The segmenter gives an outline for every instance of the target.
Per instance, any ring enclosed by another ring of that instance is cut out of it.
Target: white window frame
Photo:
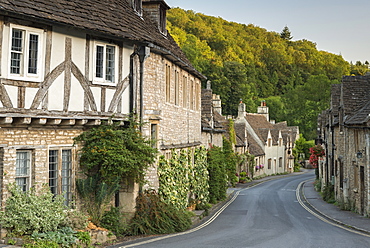
[[[95,84],[110,85],[116,85],[118,80],[118,76],[119,58],[118,53],[119,55],[119,47],[116,45],[97,41],[93,41],[93,53],[92,57],[93,63],[92,62],[93,83]],[[107,64],[106,58],[107,54],[107,47],[110,47],[114,47],[114,68],[113,79],[114,80],[110,81],[106,79],[107,73],[106,74]],[[102,61],[103,60],[102,76],[97,76],[97,51],[98,47],[103,47],[104,49]]]
[[[18,186],[19,185],[23,191],[27,191],[30,189],[31,185],[31,180],[32,160],[32,151],[30,150],[17,150],[16,152],[16,156],[15,175],[15,180]],[[23,166],[21,167],[19,166],[20,160],[20,156],[19,158],[20,153],[23,153],[27,155],[26,160],[27,165],[26,166],[26,171],[22,171]],[[21,185],[18,179],[25,179],[25,182]],[[23,188],[22,186],[23,184]]]
[[[45,40],[44,30],[18,25],[11,24],[9,30],[9,40],[8,49],[9,53],[8,54],[7,65],[8,77],[9,79],[39,82],[43,81],[44,66],[43,57],[45,53],[44,48],[44,38]],[[22,51],[17,52],[21,54],[20,65],[20,73],[12,73],[11,68],[12,53],[16,53],[16,51],[12,51],[12,37],[14,29],[21,30],[23,35],[22,36]],[[37,54],[36,73],[32,73],[28,72],[30,52],[29,53],[30,45],[30,35],[38,35]]]

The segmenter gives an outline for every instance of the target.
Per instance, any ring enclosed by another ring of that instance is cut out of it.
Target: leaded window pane
[[[102,46],[97,46],[96,49],[96,77],[99,78],[103,78],[103,72],[104,54],[104,47]]]
[[[54,150],[50,150],[49,153],[49,185],[51,192],[55,195],[57,194],[58,180],[58,151]]]
[[[106,46],[106,80],[110,82],[114,82],[115,66],[115,47],[113,46]]]
[[[11,52],[10,71],[13,74],[20,74],[21,72],[22,50],[23,42],[23,31],[18,29],[12,29],[12,37]]]
[[[37,74],[37,66],[38,48],[38,40],[39,36],[38,35],[30,34],[29,41],[29,58],[28,69],[28,73],[35,74]]]
[[[26,151],[17,151],[16,156],[16,180],[15,180],[18,186],[19,185],[22,190],[25,191],[29,189],[29,183],[30,163],[30,152]]]

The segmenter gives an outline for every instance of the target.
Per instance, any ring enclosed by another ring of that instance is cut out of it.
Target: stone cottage
[[[202,145],[207,149],[213,146],[223,147],[223,137],[228,135],[228,121],[226,117],[222,116],[222,112],[221,101],[220,96],[212,93],[211,84],[209,81],[206,89],[202,89],[201,94],[201,117]]]
[[[254,156],[255,165],[253,169],[245,165],[238,169],[241,171],[246,171],[251,176],[256,176],[264,174],[268,175],[287,172],[293,172],[294,168],[294,158],[292,155],[292,149],[294,148],[295,142],[299,137],[299,131],[297,126],[287,126],[286,122],[275,123],[269,119],[269,110],[264,101],[262,101],[256,113],[247,113],[245,110],[245,104],[241,102],[239,105],[238,114],[234,124],[237,138],[236,150],[239,154],[248,153]]]
[[[366,216],[370,216],[370,171],[369,166],[370,154],[370,76],[344,76],[342,80],[341,84],[333,85],[331,91],[331,103],[330,108],[322,113],[318,119],[318,128],[319,132],[318,141],[326,150],[326,156],[319,164],[319,171],[322,188],[333,185],[336,200],[343,208],[354,211]]]
[[[73,145],[73,139],[87,129],[111,118],[113,122],[124,124],[130,113],[136,113],[141,122],[145,124],[142,129],[143,134],[157,141],[156,146],[164,155],[173,148],[196,147],[201,144],[200,109],[201,81],[205,78],[193,68],[183,53],[166,30],[166,12],[170,7],[162,0],[109,0],[105,1],[89,0],[0,0],[0,171],[0,196],[2,207],[8,195],[6,185],[14,181],[25,190],[37,184],[48,183],[52,192],[56,194],[65,193],[66,204],[76,195],[75,188],[76,172],[78,168],[77,152],[79,147]],[[133,211],[137,188],[136,184],[130,183],[117,197],[118,204],[126,207],[128,211]],[[149,187],[158,187],[155,167],[148,173]]]

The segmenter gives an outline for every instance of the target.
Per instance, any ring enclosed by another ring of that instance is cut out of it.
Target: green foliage
[[[368,72],[370,71],[369,68],[369,62],[367,61],[366,60],[363,64],[361,61],[357,61],[354,65],[351,61],[350,70],[350,74],[355,76],[364,75]]]
[[[145,193],[140,193],[136,200],[136,210],[135,215],[131,221],[131,226],[130,230],[133,235],[146,234],[164,234],[184,231],[190,227],[192,223],[190,214],[185,210],[176,208],[172,204],[168,204],[162,201],[160,197],[156,193],[152,192],[143,192]]]
[[[101,180],[98,174],[94,176],[91,176],[84,179],[80,179],[76,180],[76,187],[80,196],[83,200],[84,206],[91,218],[93,223],[99,225],[101,220],[104,213],[104,210],[109,203],[113,196],[116,191],[118,190],[119,186],[118,179],[116,179],[114,184],[112,181],[108,184]]]
[[[43,240],[37,240],[30,243],[27,243],[22,246],[25,248],[58,248],[60,247],[59,244],[53,241]]]
[[[300,132],[302,132],[307,139],[314,139],[316,136],[317,118],[318,114],[329,107],[329,102],[331,85],[339,82],[336,80],[330,80],[326,75],[318,75],[316,76],[310,76],[307,81],[306,84],[298,86],[282,96],[282,99],[286,108],[286,115],[285,119],[292,125],[300,127]],[[293,108],[289,108],[286,106],[296,106]]]
[[[75,236],[79,241],[81,243],[88,247],[90,246],[92,241],[91,238],[90,234],[89,232],[79,231],[76,234],[75,232]]]
[[[329,203],[335,203],[335,198],[334,185],[333,185],[330,183],[327,184],[329,185],[324,186],[322,192],[323,200]]]
[[[180,152],[172,151],[172,156],[168,161],[162,156],[160,157],[158,165],[159,185],[159,194],[166,203],[171,205],[178,209],[185,209],[188,204],[188,197],[190,189],[190,184],[189,179],[187,175],[189,175],[189,164],[190,162],[188,152],[187,150],[181,150]]]
[[[194,163],[190,165],[191,171],[189,175],[190,183],[190,193],[191,199],[195,201],[199,207],[206,206],[209,201],[209,173],[207,169],[207,151],[202,147],[194,150]]]
[[[286,25],[280,34],[280,37],[283,39],[288,40],[290,40],[294,37],[290,35],[292,34],[291,33],[288,27]]]
[[[307,139],[312,139],[316,125],[313,121],[317,116],[329,103],[329,96],[330,84],[338,82],[343,75],[362,75],[368,71],[368,62],[351,65],[340,56],[323,51],[318,51],[315,43],[304,39],[293,41],[289,28],[285,26],[281,33],[271,32],[251,24],[247,25],[226,21],[219,17],[214,17],[177,8],[172,8],[167,14],[169,32],[179,44],[193,65],[212,82],[213,93],[221,95],[224,114],[237,115],[237,105],[241,99],[246,103],[248,112],[256,112],[256,99],[275,97],[273,109],[278,112],[269,111],[277,122],[287,120],[289,125],[298,125]]]
[[[223,149],[222,149],[224,157],[224,164],[227,176],[227,180],[230,185],[235,186],[235,183],[239,180],[236,176],[236,166],[238,162],[239,158],[237,154],[234,151],[231,142],[224,137],[223,138]]]
[[[127,229],[127,227],[125,223],[125,218],[123,214],[120,210],[120,208],[111,206],[110,210],[105,212],[103,216],[101,221],[101,225],[102,227],[107,229],[114,233],[117,237],[122,236],[123,236]]]
[[[66,211],[65,210],[66,216],[66,217],[62,223],[61,222],[61,226],[70,227],[74,230],[81,230],[86,228],[88,224],[88,216],[84,213],[75,209],[70,209]]]
[[[178,209],[185,209],[188,205],[190,200],[198,203],[199,204],[204,204],[208,202],[208,174],[207,167],[206,152],[204,148],[197,148],[192,155],[192,151],[187,149],[182,149],[180,152],[172,151],[172,157],[168,160],[161,156],[158,163],[159,186],[159,194],[162,200]],[[194,161],[192,158],[194,155]]]
[[[210,203],[216,203],[226,198],[227,182],[228,178],[227,177],[227,172],[225,166],[225,157],[223,152],[220,147],[212,147],[208,152],[208,160],[209,182],[209,187]]]
[[[157,150],[151,147],[150,141],[144,139],[138,130],[134,121],[127,127],[122,127],[114,124],[110,125],[106,124],[95,127],[83,133],[75,138],[75,142],[83,145],[80,154],[80,164],[84,173],[89,176],[98,175],[106,184],[115,183],[117,178],[133,178],[138,182],[142,182],[148,166],[154,162]]]
[[[8,186],[9,191],[12,195],[7,199],[5,211],[0,212],[0,221],[2,228],[6,229],[11,233],[15,235],[25,235],[40,232],[56,231],[65,220],[66,219],[66,215],[63,195],[54,196],[46,185],[41,188],[38,192],[33,188],[26,192],[22,191],[19,186],[14,183]]]
[[[314,141],[312,140],[308,141],[304,138],[302,134],[300,134],[300,136],[295,142],[295,146],[293,150],[293,156],[294,156],[296,161],[302,161],[306,160],[310,157],[310,153],[309,148],[313,146],[314,145]]]
[[[55,231],[51,231],[43,233],[32,233],[31,238],[38,241],[38,240],[42,240],[47,241],[58,244],[60,247],[64,247],[66,248],[71,246],[71,245],[76,243],[77,239],[75,235],[77,233],[72,228],[68,227],[64,227],[59,229]]]

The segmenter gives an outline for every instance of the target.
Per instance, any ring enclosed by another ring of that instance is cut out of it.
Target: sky
[[[370,60],[370,0],[225,0],[166,0],[166,2],[171,8],[178,7],[187,10],[191,10],[211,16],[220,17],[226,20],[244,24],[252,24],[270,31],[281,32],[285,26],[288,26],[294,41],[304,39],[317,43],[317,49],[340,55],[347,61],[355,63],[357,61],[365,62]]]

